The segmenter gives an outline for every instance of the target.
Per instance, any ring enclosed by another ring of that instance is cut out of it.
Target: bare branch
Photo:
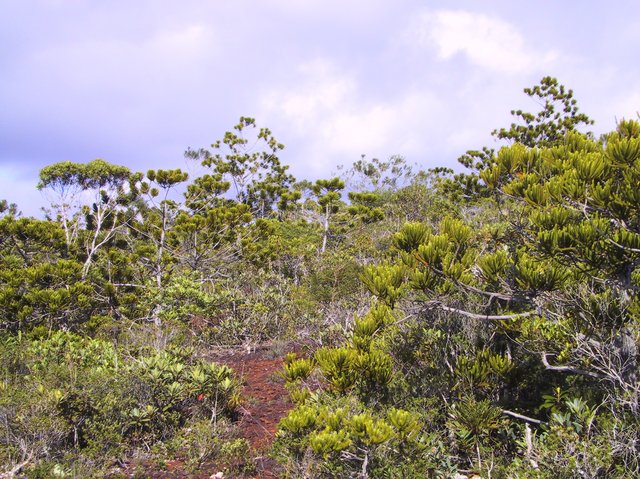
[[[544,424],[545,422],[540,420],[529,417],[512,411],[502,409],[502,413],[518,419],[524,420],[524,421],[539,425],[540,424]]]
[[[564,365],[566,366],[551,365],[548,361],[547,357],[548,353],[542,351],[541,356],[542,363],[548,371],[549,370],[561,372],[565,372],[582,375],[599,379],[603,379],[605,376],[599,373],[584,370],[570,366]]]
[[[33,456],[33,452],[31,451],[26,459],[22,462],[13,467],[12,469],[4,473],[0,473],[0,479],[10,479],[14,478],[16,474],[20,473],[25,466],[30,462]]]
[[[515,319],[522,317],[527,317],[536,314],[534,311],[529,311],[520,313],[516,313],[507,315],[488,315],[473,313],[463,310],[446,306],[434,301],[435,302],[429,302],[428,304],[436,307],[442,310],[462,315],[468,317],[472,319],[483,320],[495,321]]]

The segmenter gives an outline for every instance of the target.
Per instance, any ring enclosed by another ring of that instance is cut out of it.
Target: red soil
[[[236,478],[278,478],[278,465],[268,454],[274,439],[278,423],[292,406],[287,392],[284,387],[284,381],[278,378],[277,373],[282,369],[282,357],[274,358],[274,352],[265,346],[252,351],[238,350],[214,351],[209,355],[209,359],[232,367],[243,382],[242,396],[243,400],[236,425],[239,432],[239,437],[247,440],[250,448],[245,464],[233,464],[230,469],[241,470],[246,466],[254,466],[254,471],[250,473],[239,473],[225,472],[224,479]],[[142,464],[145,476],[152,479],[208,479],[214,477],[216,473],[228,468],[214,464],[206,464],[197,473],[189,473],[185,470],[183,462],[177,459],[166,463],[166,469],[161,471],[146,463]],[[136,468],[132,463],[123,472],[128,477],[132,477]]]
[[[287,392],[284,387],[284,381],[278,378],[277,374],[282,368],[282,358],[269,358],[269,350],[260,350],[247,354],[239,354],[235,356],[229,356],[214,360],[228,365],[233,368],[242,379],[244,384],[243,395],[244,400],[240,410],[241,415],[237,424],[240,431],[240,436],[248,441],[257,467],[255,478],[274,478],[278,477],[275,471],[275,462],[267,456],[275,436],[278,424],[292,406]]]

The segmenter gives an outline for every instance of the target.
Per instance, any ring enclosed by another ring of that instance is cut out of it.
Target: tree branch
[[[537,425],[542,424],[544,424],[544,421],[543,421],[526,416],[523,415],[512,411],[502,409],[502,413],[508,415],[517,419],[520,419]]]
[[[514,319],[522,317],[527,317],[535,314],[534,310],[520,313],[516,313],[507,315],[488,315],[473,313],[463,310],[446,306],[438,302],[430,302],[429,304],[434,306],[445,311],[454,313],[462,315],[468,317],[472,319],[483,320],[495,321],[506,320]]]
[[[606,377],[599,373],[584,370],[570,366],[566,366],[551,365],[548,361],[547,357],[548,353],[542,351],[541,356],[542,363],[548,371],[549,370],[561,372],[565,372],[582,375],[598,379],[602,379]]]
[[[443,272],[429,264],[416,254],[414,257],[417,261],[437,274],[442,277],[452,281],[455,285],[467,290],[491,298],[489,300],[496,299],[513,302],[525,302],[529,300],[525,295],[520,295],[504,293],[487,291],[459,281],[449,277]]]
[[[22,462],[18,464],[10,470],[0,474],[0,479],[10,479],[14,478],[16,474],[20,473],[25,466],[30,462],[33,456],[33,452],[31,451],[26,459]]]

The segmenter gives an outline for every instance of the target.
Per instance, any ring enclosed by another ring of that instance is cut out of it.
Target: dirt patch
[[[274,351],[266,346],[249,351],[235,351],[211,356],[212,360],[232,367],[243,382],[242,395],[243,399],[237,424],[239,431],[239,436],[247,440],[250,446],[251,459],[256,463],[256,473],[247,477],[264,478],[277,478],[277,464],[268,455],[276,433],[278,423],[292,407],[288,394],[284,386],[284,380],[278,377],[278,373],[282,368],[283,361],[282,357],[274,357]]]
[[[247,440],[250,448],[245,464],[255,468],[251,473],[234,474],[228,473],[222,476],[226,479],[235,478],[277,478],[279,468],[277,463],[268,455],[276,433],[278,423],[292,407],[288,394],[284,386],[284,380],[278,377],[278,373],[282,368],[283,360],[282,355],[276,355],[273,348],[268,346],[262,346],[251,350],[241,349],[222,349],[211,351],[206,359],[230,366],[242,381],[242,402],[236,424],[238,428],[238,436]],[[126,477],[134,477],[136,471],[144,470],[144,476],[153,479],[208,479],[226,467],[215,464],[205,464],[199,471],[188,473],[181,461],[176,459],[167,462],[165,471],[156,470],[151,464],[145,463],[131,464],[123,471]],[[244,464],[231,464],[233,470],[243,470]]]

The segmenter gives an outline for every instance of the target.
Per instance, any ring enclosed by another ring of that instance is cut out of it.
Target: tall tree
[[[312,188],[313,194],[316,196],[318,204],[322,210],[322,223],[323,231],[322,242],[320,252],[324,253],[326,249],[330,228],[330,219],[332,215],[338,211],[341,195],[340,191],[344,189],[345,183],[337,177],[327,180],[320,179],[316,181]]]
[[[164,274],[166,269],[167,261],[165,257],[165,251],[167,247],[167,236],[171,228],[175,225],[175,221],[181,207],[169,194],[179,185],[188,180],[188,174],[179,169],[171,170],[148,170],[145,178],[137,187],[140,193],[145,196],[147,201],[141,209],[141,221],[132,222],[131,227],[145,239],[144,243],[152,248],[151,257],[147,261],[153,272],[157,289],[162,287]]]
[[[586,126],[595,123],[585,114],[579,112],[577,101],[573,97],[573,90],[568,89],[555,78],[548,76],[542,78],[539,84],[532,87],[524,89],[524,93],[543,108],[535,114],[520,109],[511,111],[511,115],[515,116],[520,123],[512,123],[508,129],[504,128],[493,130],[492,135],[499,139],[504,139],[522,144],[529,147],[545,147],[557,145],[565,141],[567,133],[579,130],[579,126]]]
[[[287,173],[288,167],[281,164],[278,154],[284,149],[284,145],[278,142],[268,128],[260,128],[256,134],[257,125],[254,118],[242,117],[234,127],[234,131],[227,131],[222,139],[212,144],[210,149],[189,150],[184,154],[189,158],[201,160],[203,166],[212,168],[214,175],[210,178],[218,182],[227,181],[234,191],[236,201],[248,205],[256,216],[263,217],[269,214],[283,194],[287,192],[295,180],[292,175]]]
[[[132,200],[129,184],[132,174],[127,167],[111,164],[98,158],[86,164],[74,163],[67,161],[54,164],[41,169],[38,188],[52,191],[58,198],[52,205],[57,214],[56,218],[62,224],[68,248],[72,246],[78,238],[79,228],[84,225],[84,234],[82,240],[85,257],[81,278],[86,278],[97,251],[112,239],[121,228],[130,220],[130,216],[124,213],[125,206]]]
[[[511,111],[511,115],[517,119],[507,128],[500,128],[492,131],[492,136],[498,139],[520,144],[530,147],[549,147],[562,144],[569,132],[579,131],[581,127],[593,124],[593,120],[579,111],[577,100],[573,98],[573,90],[568,89],[555,78],[548,76],[542,78],[538,85],[524,89],[524,93],[540,106],[541,110],[536,113],[527,112],[520,109]],[[466,167],[475,171],[470,174],[461,173],[455,176],[456,187],[452,190],[461,190],[467,198],[481,191],[485,196],[488,192],[476,172],[491,165],[495,156],[495,148],[484,147],[480,150],[469,150],[457,160]]]
[[[640,255],[640,194],[636,186],[640,180],[640,127],[636,122],[621,122],[616,131],[606,136],[604,144],[570,131],[560,146],[530,148],[517,144],[500,150],[490,165],[479,173],[488,188],[514,202],[503,222],[479,234],[492,234],[492,243],[483,245],[474,229],[460,220],[445,219],[436,232],[423,231],[419,236],[414,225],[407,225],[395,238],[405,265],[409,268],[412,287],[419,292],[426,306],[478,321],[511,322],[509,336],[528,351],[535,352],[546,370],[586,377],[610,393],[612,409],[627,408],[636,413],[640,406],[640,389],[636,380],[638,373],[638,330]],[[375,295],[383,295],[384,289],[374,290]]]

